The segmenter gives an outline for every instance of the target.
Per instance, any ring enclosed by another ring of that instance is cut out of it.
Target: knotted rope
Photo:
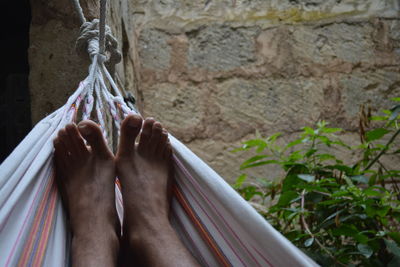
[[[99,31],[100,22],[98,19],[94,19],[94,20],[90,22],[86,22],[81,25],[79,36],[76,42],[76,51],[80,56],[85,57],[87,53],[93,61],[94,55],[102,55],[98,58],[104,61],[108,61],[109,63],[114,65],[120,62],[122,57],[118,49],[118,42],[112,34],[111,30],[109,26],[105,25],[104,30],[104,35],[105,51],[106,55],[103,55],[100,50],[99,40],[100,30]]]
[[[98,59],[102,63],[106,61],[113,65],[114,65],[120,62],[122,58],[121,54],[118,49],[118,43],[116,39],[112,34],[110,27],[106,25],[105,21],[107,0],[100,0],[100,20],[96,19],[90,22],[87,21],[78,0],[73,0],[73,3],[82,24],[80,29],[80,33],[76,43],[76,51],[81,57],[85,57],[87,53],[88,53],[92,61],[98,54]]]
[[[118,43],[116,39],[112,34],[111,29],[105,23],[107,0],[100,0],[100,20],[96,19],[90,22],[86,20],[78,0],[73,0],[74,5],[82,23],[79,35],[76,42],[76,51],[81,57],[86,57],[88,53],[92,63],[89,69],[89,75],[84,85],[84,89],[78,101],[84,100],[84,104],[82,110],[82,120],[90,119],[94,106],[96,112],[98,121],[102,127],[104,136],[107,136],[106,125],[104,117],[102,112],[106,109],[103,103],[107,103],[111,115],[117,130],[119,130],[121,119],[133,111],[123,100],[122,94],[116,85],[104,64],[105,61],[110,64],[114,65],[121,61],[121,54],[118,49]],[[106,85],[104,79],[105,77],[116,95],[112,95]]]

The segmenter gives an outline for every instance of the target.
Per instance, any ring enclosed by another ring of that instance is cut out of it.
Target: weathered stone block
[[[188,61],[189,67],[202,68],[212,71],[216,71],[223,70],[227,71],[238,67],[247,65],[255,60],[255,43],[254,38],[258,32],[258,28],[233,28],[221,25],[215,25],[202,28],[188,33],[189,41]]]
[[[220,135],[231,136],[230,131],[239,133],[246,129],[252,132],[256,129],[267,131],[272,128],[276,131],[292,131],[297,130],[302,126],[315,122],[320,115],[323,98],[323,89],[321,85],[321,81],[314,79],[294,79],[290,80],[282,79],[272,79],[250,80],[233,79],[218,85],[216,100],[220,109],[220,116],[222,120],[228,123],[229,127]],[[243,136],[234,136],[234,138],[239,139]]]
[[[361,72],[357,72],[348,75],[344,75],[339,78],[339,85],[342,91],[342,103],[344,107],[343,111],[347,119],[348,124],[355,126],[358,126],[358,116],[360,107],[362,104],[370,107],[377,111],[383,109],[389,109],[394,105],[390,98],[400,96],[400,76],[398,71],[393,71],[375,70],[377,71],[367,73]]]
[[[145,68],[156,70],[158,70],[169,68],[171,48],[168,44],[170,37],[167,33],[160,31],[156,29],[148,28],[150,29],[145,29],[140,32],[139,41],[139,53],[141,65]]]
[[[310,59],[317,63],[326,63],[337,58],[344,61],[353,63],[364,62],[369,62],[373,61],[375,54],[374,43],[372,38],[366,38],[372,35],[373,29],[372,25],[369,22],[351,24],[345,23],[336,23],[318,27],[301,26],[293,29],[293,39],[292,46],[295,56],[296,54],[299,58]]]
[[[163,84],[158,84],[150,88],[148,88],[143,92],[144,96],[144,105],[145,115],[149,116],[153,116],[164,124],[172,133],[176,134],[184,141],[188,141],[194,138],[199,130],[203,126],[201,122],[204,116],[205,110],[204,95],[203,97],[201,89],[188,85],[178,85],[165,83]]]

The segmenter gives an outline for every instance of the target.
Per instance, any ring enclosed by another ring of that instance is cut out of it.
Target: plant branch
[[[301,209],[302,213],[300,215],[301,223],[306,232],[311,236],[320,247],[322,249],[331,257],[336,261],[335,257],[334,257],[328,249],[321,243],[319,241],[311,231],[304,217],[303,210],[304,212],[304,205],[305,201],[304,197],[305,193],[305,190],[303,190],[301,194]]]
[[[400,133],[400,129],[398,129],[394,135],[393,135],[385,146],[385,147],[368,165],[364,170],[365,171],[369,169],[378,161],[381,156],[385,154],[385,153],[389,148],[389,147]]]
[[[400,190],[397,184],[399,182],[397,181],[396,181],[392,175],[388,176],[390,177],[391,181],[388,182],[391,184],[393,184],[393,186],[396,192],[399,193],[400,191]],[[389,173],[389,171],[384,165],[381,161],[377,160],[379,161],[377,161],[382,168],[388,173]],[[386,183],[388,183],[387,181]]]

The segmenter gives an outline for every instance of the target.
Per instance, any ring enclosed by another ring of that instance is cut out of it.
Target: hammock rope
[[[79,0],[72,0],[74,8],[75,8],[78,15],[79,19],[82,25],[83,24],[86,22],[86,18],[85,17],[81,6],[79,2]]]
[[[82,23],[80,29],[79,37],[77,39],[75,47],[77,52],[81,57],[85,58],[88,53],[92,63],[97,55],[97,59],[100,63],[107,62],[114,65],[120,62],[122,58],[121,53],[118,48],[118,41],[112,34],[110,27],[106,23],[107,0],[101,0],[100,5],[100,20],[96,19],[92,21],[87,21],[78,0],[72,0]]]

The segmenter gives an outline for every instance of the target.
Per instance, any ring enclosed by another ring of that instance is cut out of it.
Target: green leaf
[[[382,195],[382,193],[377,191],[370,187],[370,188],[365,189],[363,192],[366,196],[373,197],[381,197]]]
[[[343,172],[347,175],[351,176],[353,174],[354,170],[352,168],[345,165],[344,165],[336,164],[338,165],[326,166],[327,169],[335,169]]]
[[[356,227],[351,227],[347,225],[343,225],[337,228],[333,229],[332,230],[332,234],[336,236],[346,236],[353,237],[357,235],[359,233],[357,229],[354,228]]]
[[[367,258],[370,258],[372,256],[373,252],[373,250],[368,245],[364,244],[358,244],[357,247],[358,251]]]
[[[382,207],[376,210],[376,214],[381,217],[384,218],[390,210],[392,208],[389,206],[385,206],[383,207]]]
[[[298,178],[296,174],[288,174],[283,181],[282,188],[282,192],[289,191],[291,191],[296,188],[296,187],[302,180]]]
[[[373,186],[376,182],[377,176],[378,176],[376,172],[375,174],[371,175],[371,176],[368,183],[370,185],[368,186]]]
[[[267,155],[257,155],[255,156],[254,156],[248,159],[241,164],[241,169],[244,166],[249,165],[249,164],[260,160],[261,159],[267,158],[271,156]]]
[[[304,246],[306,247],[310,247],[313,243],[314,241],[314,237],[312,237],[308,239],[304,242]]]
[[[400,233],[398,232],[389,232],[388,234],[392,239],[396,241],[397,244],[400,244]]]
[[[314,135],[315,133],[313,129],[309,127],[304,127],[303,129],[306,134],[310,135]]]
[[[395,98],[391,98],[391,100],[396,102],[400,102],[400,97],[393,97]]]
[[[288,160],[292,162],[295,162],[302,159],[303,157],[303,155],[299,152],[301,151],[295,151],[293,152],[292,152],[289,156]]]
[[[236,180],[235,184],[233,186],[234,189],[239,189],[247,178],[247,175],[245,174],[243,174],[239,176]]]
[[[324,136],[317,136],[318,139],[322,141],[322,143],[327,144],[325,145],[330,146],[332,142],[328,137]]]
[[[340,128],[324,128],[323,127],[322,132],[327,133],[335,133],[343,130]]]
[[[384,241],[389,252],[393,253],[395,256],[400,257],[400,249],[398,245],[392,240],[386,239],[384,239]]]
[[[242,164],[240,168],[240,170],[245,170],[243,169],[251,168],[264,165],[271,164],[280,164],[280,162],[276,160],[270,160],[266,161],[261,161],[245,165]]]
[[[345,210],[339,210],[335,212],[327,217],[321,224],[323,224],[328,221],[334,218],[339,214],[343,212]]]
[[[242,148],[238,149],[241,150],[247,150],[253,147],[257,147],[257,153],[259,153],[264,150],[267,146],[267,144],[264,140],[260,139],[251,139],[253,140],[249,140],[243,143]]]
[[[316,151],[317,153],[317,149],[311,149],[309,150],[305,153],[305,157],[309,157],[312,156]]]
[[[366,138],[367,142],[369,142],[377,140],[381,138],[385,135],[390,132],[389,130],[382,128],[379,128],[375,129],[366,133]]]
[[[288,146],[285,147],[289,148],[302,143],[303,142],[303,138],[299,138],[301,139],[297,139],[293,141],[286,145]]]
[[[291,201],[299,196],[297,192],[293,191],[287,191],[282,194],[281,195],[277,204],[279,206],[287,206]]]
[[[332,199],[334,200],[329,200],[323,201],[318,203],[318,205],[322,205],[326,206],[335,204],[340,203],[346,201],[345,199]]]
[[[383,121],[387,120],[387,117],[383,116],[372,116],[371,119],[373,121]]]
[[[312,182],[315,181],[315,177],[314,175],[304,174],[298,174],[297,176],[301,179],[308,182]]]
[[[276,139],[282,135],[281,133],[276,133],[272,135],[267,138],[267,141],[272,143],[276,141]]]
[[[354,236],[355,240],[358,240],[356,241],[362,244],[364,244],[368,243],[369,240],[367,236],[362,234],[358,234]]]
[[[291,175],[296,174],[296,175],[298,174],[309,173],[309,171],[306,165],[305,164],[295,163],[293,164],[292,162],[289,167],[290,167],[288,171],[287,170],[287,175]],[[296,177],[297,179],[297,176]]]

